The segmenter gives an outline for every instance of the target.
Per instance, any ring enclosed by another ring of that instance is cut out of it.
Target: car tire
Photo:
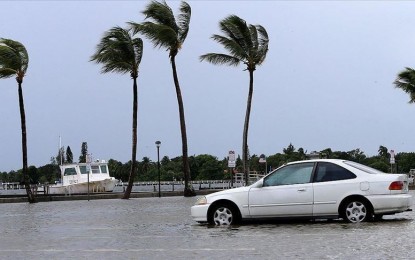
[[[236,224],[240,221],[240,214],[238,209],[233,205],[229,203],[221,203],[213,206],[212,210],[210,211],[210,215],[208,220],[209,224],[220,226],[227,226],[231,225]]]
[[[353,223],[358,223],[370,220],[372,216],[371,208],[370,207],[367,202],[364,201],[359,199],[352,199],[343,204],[344,205],[341,211],[342,215],[342,217],[346,222]]]

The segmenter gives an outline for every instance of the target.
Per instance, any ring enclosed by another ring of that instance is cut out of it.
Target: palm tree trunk
[[[138,104],[137,83],[137,77],[133,77],[133,82],[134,80],[133,87],[133,114],[132,135],[132,151],[131,168],[129,176],[128,185],[126,190],[122,199],[129,199],[132,189],[134,179],[136,171],[136,164],[137,142],[137,116]]]
[[[24,183],[29,203],[36,203],[36,198],[32,191],[30,187],[30,178],[28,172],[27,151],[26,125],[24,103],[22,88],[22,81],[18,80],[18,87],[19,101],[20,113],[21,121],[22,143],[23,165],[23,175]]]
[[[191,179],[190,172],[190,168],[188,158],[187,134],[186,131],[185,116],[183,102],[178,78],[177,73],[175,61],[175,55],[171,55],[171,60],[173,75],[177,98],[179,109],[180,124],[182,141],[182,160],[184,175],[185,182],[184,195],[186,197],[195,196],[195,191],[188,185]]]
[[[248,133],[250,116],[252,99],[253,93],[253,70],[249,70],[250,79],[248,96],[246,113],[244,125],[243,136],[243,166],[245,183],[246,187],[249,183],[248,176],[249,171],[248,150],[248,142],[247,144],[248,138]]]

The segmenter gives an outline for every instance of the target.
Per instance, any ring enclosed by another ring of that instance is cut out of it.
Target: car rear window
[[[359,170],[363,171],[370,174],[385,174],[384,172],[380,171],[365,165],[358,163],[350,161],[344,161],[344,163]]]

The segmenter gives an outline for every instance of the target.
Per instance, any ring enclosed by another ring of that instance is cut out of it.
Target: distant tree
[[[58,154],[54,158],[54,163],[56,163],[56,165],[61,165],[66,162],[65,151],[64,147],[63,146],[58,150]]]
[[[163,166],[167,165],[170,161],[169,157],[168,156],[164,156],[161,160],[160,162],[162,166]]]
[[[321,158],[325,158],[329,159],[333,157],[332,156],[333,152],[331,148],[327,148],[325,149],[320,151],[320,154]]]
[[[147,173],[150,167],[151,163],[151,161],[149,157],[143,157],[141,165],[142,165],[142,171],[145,173]]]
[[[415,103],[415,70],[412,68],[406,67],[405,70],[401,71],[394,82],[396,88],[398,88],[404,91],[405,93],[409,94],[410,98],[409,103]]]
[[[387,159],[391,156],[390,155],[388,152],[388,148],[385,148],[387,147],[380,145],[382,146],[379,146],[378,152],[379,156],[385,159]]]
[[[283,150],[284,154],[288,155],[288,156],[295,152],[295,150],[296,150],[294,146],[290,143],[287,147],[288,148],[283,148]]]
[[[69,145],[66,150],[66,162],[69,163],[73,163],[73,154]]]
[[[122,199],[129,199],[136,174],[136,170],[137,164],[136,160],[137,148],[137,121],[138,99],[138,92],[137,81],[139,69],[143,53],[143,43],[141,38],[135,38],[130,31],[119,27],[114,27],[106,32],[97,47],[96,51],[91,58],[91,61],[103,64],[102,73],[114,72],[124,74],[128,72],[133,80],[133,106],[132,143],[131,168],[127,188]]]
[[[56,180],[60,180],[61,176],[60,171],[58,164],[51,164],[53,163],[38,167],[39,175],[43,177],[41,183],[46,183],[44,182],[51,183],[55,183]]]
[[[398,153],[395,158],[397,163],[398,168],[398,172],[404,173],[408,173],[410,170],[411,169],[415,169],[415,152],[400,152],[402,153]]]
[[[262,166],[259,162],[259,157],[255,154],[253,154],[250,158],[249,163],[249,167],[250,171],[262,171],[264,167],[265,166]]]
[[[28,169],[29,174],[30,178],[30,183],[33,184],[37,184],[39,183],[40,175],[39,171],[38,170],[35,166],[29,166]]]
[[[378,160],[370,164],[368,164],[368,166],[381,171],[386,173],[390,172],[390,165],[387,163],[381,160]]]
[[[82,142],[81,149],[81,153],[79,157],[79,163],[86,163],[88,151],[88,147],[87,142]]]
[[[348,156],[349,156],[349,160],[351,160],[357,162],[363,162],[363,161],[366,157],[366,156],[363,151],[362,151],[358,148],[347,152]]]
[[[197,174],[197,179],[202,180],[221,180],[225,178],[223,169],[220,161],[218,161],[217,157],[210,155],[204,154],[203,154],[196,156],[194,159],[196,160],[198,167],[197,171],[198,175]]]
[[[32,191],[30,187],[30,178],[28,170],[27,147],[27,141],[26,120],[22,87],[23,80],[25,76],[28,67],[29,59],[28,53],[24,45],[19,42],[9,39],[0,38],[0,78],[8,78],[14,76],[18,84],[18,90],[20,113],[21,124],[22,146],[23,176],[25,188],[29,203],[37,203],[35,194]]]
[[[238,155],[236,159],[236,163],[235,161],[236,166],[235,169],[239,172],[243,172],[243,163],[241,158],[239,154]]]
[[[190,178],[190,168],[188,154],[187,136],[186,129],[184,105],[176,67],[176,57],[184,42],[187,36],[189,29],[191,14],[191,8],[189,4],[183,1],[181,2],[180,9],[180,13],[176,19],[170,7],[164,2],[151,1],[142,12],[149,21],[143,22],[142,24],[130,23],[135,33],[140,33],[147,37],[154,45],[154,47],[165,47],[169,52],[170,63],[172,67],[173,77],[178,104],[182,142],[182,150],[183,170],[185,182],[184,196],[195,196],[196,194],[189,184]]]
[[[249,166],[248,157],[248,133],[252,100],[253,92],[254,72],[257,66],[261,65],[265,60],[268,50],[268,43],[269,41],[267,31],[260,25],[248,25],[245,20],[242,19],[235,15],[230,15],[218,23],[222,32],[225,36],[214,34],[211,38],[222,45],[230,54],[210,53],[200,56],[201,61],[205,60],[213,64],[236,66],[242,63],[246,65],[246,69],[249,73],[249,87],[243,134],[242,157],[246,185],[248,185],[248,171]]]

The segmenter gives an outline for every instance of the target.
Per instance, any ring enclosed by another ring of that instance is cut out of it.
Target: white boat
[[[50,185],[45,187],[47,194],[71,194],[88,193],[88,186],[90,193],[99,192],[112,192],[115,186],[119,181],[109,175],[108,163],[105,160],[99,161],[88,163],[79,163],[65,164],[60,166],[61,172],[61,183]]]

